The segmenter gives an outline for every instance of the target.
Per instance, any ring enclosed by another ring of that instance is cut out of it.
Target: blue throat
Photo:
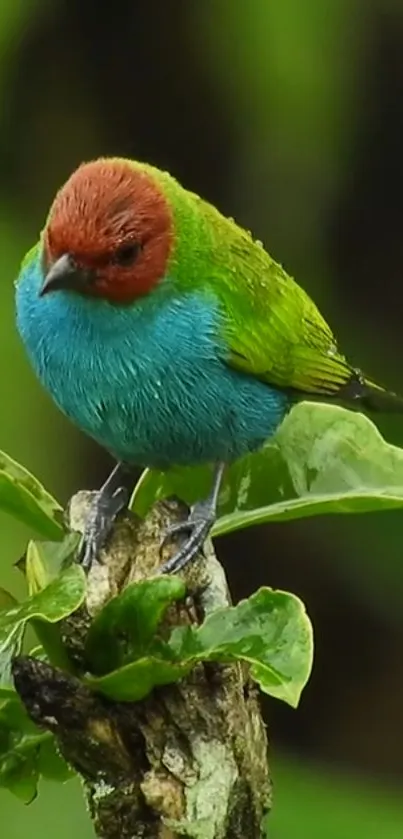
[[[37,375],[63,412],[118,459],[143,466],[159,466],[233,460],[249,451],[259,448],[275,431],[288,409],[290,401],[287,395],[248,376],[230,369],[223,361],[226,349],[218,337],[219,312],[213,297],[196,293],[179,296],[173,294],[168,282],[162,283],[158,289],[129,306],[116,306],[102,300],[85,298],[73,292],[59,291],[40,298],[38,293],[44,279],[38,256],[23,268],[16,289],[17,323],[19,331]]]

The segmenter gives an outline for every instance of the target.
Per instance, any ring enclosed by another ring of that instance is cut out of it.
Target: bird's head
[[[161,188],[146,167],[119,159],[101,159],[80,165],[58,192],[51,208],[43,236],[43,269],[45,277],[40,294],[44,295],[61,289],[74,291],[83,295],[103,298],[115,303],[127,303],[149,292],[165,275],[173,238],[173,226],[170,208]]]

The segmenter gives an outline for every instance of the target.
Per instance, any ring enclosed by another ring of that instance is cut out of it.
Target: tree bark
[[[223,666],[215,664],[198,665],[188,677],[175,684],[156,689],[144,700],[134,703],[113,702],[88,690],[80,680],[37,659],[21,656],[13,666],[16,687],[30,715],[38,725],[53,732],[61,752],[82,778],[90,815],[99,839],[176,839],[181,836],[199,839],[259,839],[265,835],[262,821],[271,805],[271,785],[268,766],[266,732],[260,713],[256,689],[250,681],[246,667],[238,663]],[[153,576],[161,563],[159,549],[162,537],[168,525],[182,520],[188,511],[177,501],[158,502],[143,522],[129,513],[120,517],[100,563],[95,563],[89,575],[86,604],[63,623],[63,633],[66,646],[78,669],[84,672],[83,643],[91,621],[101,606],[130,582]],[[165,620],[171,627],[185,623],[200,623],[208,612],[229,605],[230,600],[224,572],[209,541],[204,552],[184,573],[188,594],[186,602],[169,609]],[[81,491],[71,500],[68,513],[70,528],[81,532],[93,494]],[[164,549],[166,559],[175,546]]]

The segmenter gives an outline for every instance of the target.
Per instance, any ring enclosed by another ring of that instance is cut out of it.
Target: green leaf
[[[30,622],[40,643],[33,651],[30,651],[30,655],[50,662],[52,665],[68,672],[73,672],[74,670],[72,663],[69,658],[66,648],[63,642],[59,622],[49,622],[40,618],[32,618]]]
[[[12,684],[11,665],[13,658],[21,652],[24,633],[24,625],[18,625],[12,628],[11,627],[9,632],[4,634],[0,631],[0,690],[3,689],[7,690]],[[0,692],[0,702],[2,697]],[[0,623],[1,621],[1,612],[0,614]]]
[[[34,595],[43,590],[55,577],[56,572],[60,575],[60,568],[75,549],[79,538],[79,534],[66,534],[65,538],[61,543],[51,542],[40,542],[30,541],[25,555],[17,564],[26,577],[29,595]],[[72,669],[69,658],[62,640],[59,623],[45,621],[40,618],[32,618],[31,623],[40,642],[47,660],[56,666],[68,671]]]
[[[81,537],[79,533],[75,532],[67,532],[64,536],[63,540],[58,542],[52,541],[42,541],[34,543],[45,571],[47,583],[59,575],[62,570],[67,566],[75,553]]]
[[[22,572],[26,578],[29,592],[33,593],[46,585],[53,579],[59,575],[73,557],[80,540],[80,534],[73,532],[67,532],[61,542],[49,541],[30,541],[25,555],[19,560],[15,564]]]
[[[212,468],[208,466],[194,467],[173,467],[166,471],[147,469],[142,473],[134,490],[130,504],[130,508],[138,515],[144,518],[152,505],[157,501],[170,496],[177,496],[190,505],[199,499],[207,496],[210,489],[213,476]],[[221,492],[220,501],[220,510],[223,504]],[[227,469],[225,484],[228,480],[229,472]]]
[[[263,691],[296,707],[311,670],[313,651],[312,628],[301,601],[293,595],[263,587],[248,599],[240,602],[237,606],[221,609],[209,615],[200,627],[189,626],[175,628],[168,643],[157,638],[155,646],[150,642],[148,654],[110,673],[97,677],[87,676],[86,683],[94,689],[117,701],[136,701],[147,695],[154,687],[176,681],[191,671],[197,662],[208,661],[228,662],[242,660],[251,664],[251,674]]]
[[[0,710],[0,786],[7,788],[27,804],[35,797],[39,773],[37,764],[40,746],[44,739],[48,739],[52,735],[40,731],[28,717],[18,696],[15,692],[13,697],[1,703]]]
[[[200,627],[178,627],[173,631],[169,644],[177,660],[221,661],[242,660],[251,664],[251,676],[260,686],[263,691],[296,707],[311,671],[313,655],[313,640],[312,627],[301,600],[292,594],[263,587],[246,600],[241,601],[235,606],[218,610],[209,615]]]
[[[178,577],[161,576],[128,585],[119,595],[109,601],[94,620],[88,634],[86,646],[86,653],[93,672],[101,675],[125,664],[129,661],[140,658],[147,652],[168,606],[174,602],[184,598],[186,591],[183,581]]]
[[[219,516],[212,533],[216,536],[244,527],[269,521],[282,521],[328,513],[357,513],[403,507],[403,450],[387,443],[372,422],[364,415],[333,405],[305,402],[296,405],[284,421],[276,435],[261,451],[243,458],[228,468],[219,499]],[[165,473],[147,469],[141,477],[132,499],[132,508],[143,516],[154,500],[176,494],[189,504],[206,495],[211,481],[211,472],[206,466],[193,469],[173,469]]]
[[[71,767],[66,762],[58,750],[53,736],[42,742],[39,753],[38,764],[39,774],[47,779],[64,783],[75,774]]]
[[[30,658],[35,658],[45,662],[49,662],[49,658],[41,644],[37,644],[32,648],[30,649],[28,654]]]
[[[18,797],[25,803],[29,803],[36,797],[38,781],[41,775],[54,780],[65,781],[71,773],[65,762],[58,753],[51,732],[41,732],[29,718],[16,692],[9,691],[8,699],[0,699],[0,787],[6,788]]]
[[[84,681],[92,689],[116,701],[139,701],[148,695],[154,687],[173,683],[189,673],[193,666],[193,661],[177,663],[150,655],[120,668],[106,675],[98,677],[87,676]]]
[[[0,707],[2,707],[4,703],[10,699],[15,699],[16,695],[16,691],[15,691],[14,687],[8,686],[10,687],[2,687],[4,686],[0,687]]]
[[[4,698],[4,694],[9,690],[8,686],[12,685],[11,664],[13,657],[19,654],[21,650],[24,630],[23,627],[17,627],[14,632],[5,638],[0,638],[0,702]],[[14,609],[18,605],[18,601],[6,590],[0,588],[0,612]]]
[[[12,607],[19,602],[16,599],[11,593],[4,589],[0,587],[0,610],[7,609]]]
[[[66,617],[77,609],[84,600],[86,589],[86,575],[80,566],[73,564],[64,571],[43,589],[22,602],[10,608],[0,610],[0,684],[8,684],[10,660],[15,655],[20,644],[27,621],[35,619],[36,630],[40,622],[56,623]]]
[[[5,511],[36,531],[39,535],[49,539],[59,539],[63,536],[62,515],[62,509],[56,500],[47,492],[36,478],[23,467],[9,457],[4,452],[0,452],[0,510]]]
[[[39,618],[53,623],[61,620],[76,610],[82,604],[86,590],[86,576],[82,568],[77,564],[72,564],[61,573],[59,577],[50,582],[45,588],[18,604],[12,609],[0,611],[0,632],[4,631],[7,626],[13,627],[33,618]]]
[[[25,574],[27,582],[29,596],[34,595],[46,587],[49,581],[45,566],[42,560],[40,544],[30,540],[28,544],[25,559]]]
[[[39,778],[39,774],[37,766],[38,756],[38,744],[34,741],[35,745],[27,749],[27,738],[25,738],[25,748],[23,752],[17,752],[13,749],[5,756],[0,759],[0,786],[7,789],[21,800],[25,804],[31,803],[35,798],[37,794],[37,786]]]

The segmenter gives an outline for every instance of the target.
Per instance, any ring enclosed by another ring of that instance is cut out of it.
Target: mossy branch
[[[189,676],[174,684],[156,689],[144,700],[134,703],[113,702],[92,692],[77,678],[30,657],[19,657],[14,664],[15,684],[28,712],[37,725],[53,732],[61,752],[83,779],[86,798],[96,834],[101,839],[169,839],[186,836],[198,839],[260,839],[263,835],[262,819],[270,807],[271,787],[267,758],[267,740],[255,689],[244,665],[198,664]],[[144,521],[127,514],[119,520],[100,564],[96,563],[90,572],[86,604],[63,623],[64,642],[78,670],[85,672],[84,643],[91,621],[103,605],[129,583],[154,576],[160,564],[159,546],[167,526],[183,519],[188,512],[178,501],[156,503]],[[200,557],[185,574],[188,596],[185,602],[170,607],[165,620],[169,628],[188,623],[201,623],[206,614],[229,604],[229,595],[223,570],[208,542],[205,557]],[[93,494],[81,492],[72,499],[69,508],[69,525],[81,532]]]

